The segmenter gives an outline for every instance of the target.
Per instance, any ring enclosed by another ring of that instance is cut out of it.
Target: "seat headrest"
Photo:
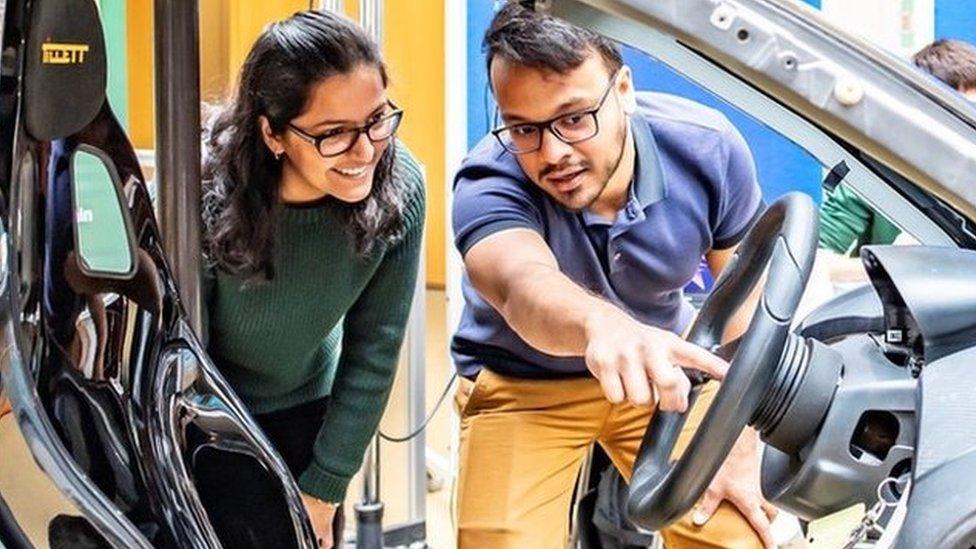
[[[105,42],[97,8],[93,0],[35,0],[32,7],[25,63],[23,96],[25,129],[35,138],[44,141],[66,137],[79,131],[95,118],[105,100],[107,73]]]

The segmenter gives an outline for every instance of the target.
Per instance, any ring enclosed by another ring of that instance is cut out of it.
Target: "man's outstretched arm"
[[[537,350],[556,356],[584,356],[588,368],[600,382],[607,398],[612,402],[627,400],[636,405],[648,405],[652,400],[652,385],[658,394],[660,410],[683,412],[687,407],[690,382],[679,367],[694,368],[720,380],[724,375],[727,366],[721,359],[667,331],[643,324],[612,304],[586,291],[560,271],[556,259],[540,235],[531,229],[514,228],[497,232],[480,240],[469,249],[464,257],[466,269],[474,288],[499,312],[514,331]]]

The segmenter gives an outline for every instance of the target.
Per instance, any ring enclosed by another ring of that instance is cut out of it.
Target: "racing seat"
[[[21,60],[19,88],[0,90],[4,128],[13,128],[13,134],[0,135],[0,176],[12,246],[9,265],[13,288],[2,301],[3,340],[13,349],[4,358],[3,375],[27,388],[12,404],[39,441],[31,448],[55,484],[74,499],[91,528],[75,528],[68,537],[52,532],[51,539],[74,539],[100,546],[219,546],[312,547],[316,543],[297,488],[285,465],[206,354],[190,326],[164,252],[150,197],[135,152],[106,99],[107,64],[103,34],[94,0],[21,0],[8,3],[3,46],[15,48]],[[234,492],[236,475],[261,478],[266,488],[261,494]],[[221,491],[197,478],[201,470],[225,463]],[[260,516],[250,516],[246,509],[262,509]]]

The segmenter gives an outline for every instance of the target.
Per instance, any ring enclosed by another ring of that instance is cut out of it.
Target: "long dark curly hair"
[[[376,66],[386,87],[388,81],[387,72],[377,46],[359,26],[344,17],[327,12],[308,10],[268,26],[254,44],[243,65],[235,95],[228,103],[205,115],[202,204],[204,261],[249,283],[260,283],[274,278],[281,165],[262,140],[259,117],[265,115],[274,134],[285,132],[288,123],[302,112],[311,89],[316,83],[332,75],[346,73],[363,65]],[[396,237],[403,222],[403,191],[393,175],[396,146],[392,141],[378,162],[371,193],[363,200],[353,204],[335,201],[351,245],[359,257],[370,256],[377,244]]]

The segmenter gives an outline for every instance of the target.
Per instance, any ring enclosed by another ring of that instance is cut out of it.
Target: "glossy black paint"
[[[1,406],[8,397],[12,408],[0,421],[16,422],[16,428],[0,431],[23,442],[0,440],[0,461],[8,449],[27,444],[44,473],[35,477],[64,496],[74,512],[52,512],[45,524],[32,524],[29,544],[43,543],[43,529],[49,544],[139,547],[219,547],[224,534],[213,527],[195,485],[194,471],[202,449],[244,455],[280,487],[281,497],[265,504],[281,507],[278,547],[312,547],[315,543],[297,488],[286,467],[207,356],[189,325],[162,247],[150,197],[133,149],[104,98],[96,115],[77,132],[37,142],[22,128],[18,93],[22,81],[5,72],[0,87],[0,162],[5,211],[0,258],[4,283],[0,294]],[[75,253],[72,156],[83,145],[99,150],[112,161],[130,228],[138,268],[130,279],[99,277],[84,273]],[[40,2],[9,2],[4,35],[4,69],[15,67],[23,74],[25,22]],[[0,519],[4,540],[16,540],[17,531],[5,524],[18,522],[17,505],[4,506]],[[71,0],[78,9],[96,10],[91,0]],[[26,495],[4,493],[5,481],[0,478],[0,497]],[[266,531],[277,525],[253,524],[255,530]],[[70,90],[63,90],[65,101],[70,101]]]

